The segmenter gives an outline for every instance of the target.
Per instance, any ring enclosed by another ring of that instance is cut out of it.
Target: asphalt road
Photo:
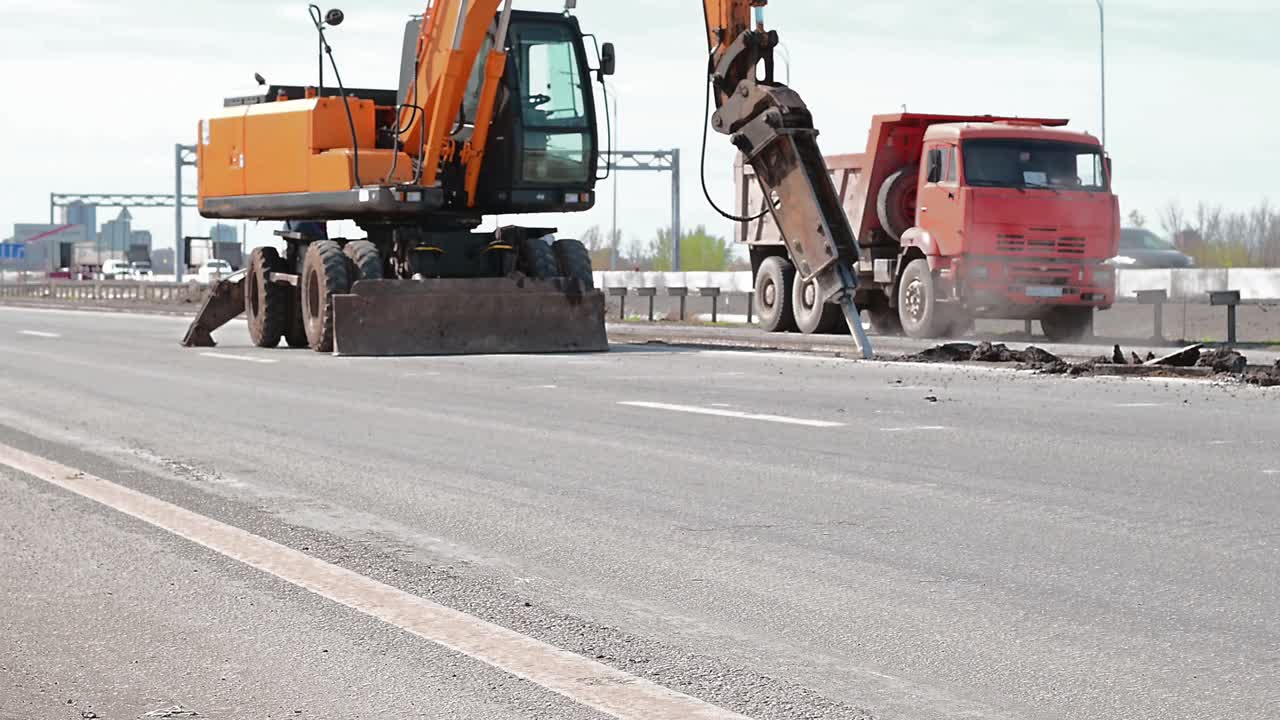
[[[348,359],[248,348],[240,324],[212,352],[180,349],[181,318],[2,308],[0,317],[0,718],[132,718],[176,703],[210,718],[607,718],[599,706],[548,688],[549,680],[504,672],[501,648],[464,653],[429,640],[412,617],[334,601],[288,572],[269,572],[216,544],[108,508],[84,494],[107,490],[165,501],[248,543],[301,552],[297,574],[328,567],[528,637],[526,653],[568,652],[633,679],[577,683],[629,696],[650,681],[676,695],[753,718],[1274,718],[1280,715],[1280,433],[1279,392],[1202,382],[1047,378],[999,370],[864,363],[813,356],[632,347],[592,356]],[[36,456],[58,465],[47,473],[14,471],[15,458]]]

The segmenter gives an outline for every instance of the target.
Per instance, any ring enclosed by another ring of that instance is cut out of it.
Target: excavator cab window
[[[587,183],[594,171],[590,161],[593,155],[591,119],[587,98],[589,90],[580,39],[568,25],[534,22],[512,28],[512,50],[516,55],[519,71],[519,96],[523,135],[523,156],[520,163],[522,181],[529,183]]]

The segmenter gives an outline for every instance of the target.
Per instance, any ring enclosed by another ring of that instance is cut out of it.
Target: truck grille
[[[1085,237],[1028,237],[1024,235],[1012,234],[998,234],[997,239],[997,251],[1002,254],[1071,255],[1085,255],[1087,241]]]

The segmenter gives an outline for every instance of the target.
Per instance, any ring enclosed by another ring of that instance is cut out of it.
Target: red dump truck
[[[1060,341],[1076,339],[1091,332],[1094,310],[1110,308],[1115,298],[1115,274],[1105,261],[1117,254],[1120,228],[1119,202],[1111,190],[1111,162],[1100,142],[1091,135],[1065,129],[1068,120],[916,114],[874,116],[866,153],[827,157],[836,189],[860,243],[861,257],[856,268],[860,284],[857,300],[877,332],[927,338],[964,333],[976,318],[1039,320],[1047,337]],[[737,240],[749,246],[762,325],[770,331],[831,332],[841,325],[840,308],[814,302],[813,288],[797,277],[753,174],[739,159],[736,208],[740,217],[763,215],[761,219],[738,223]]]

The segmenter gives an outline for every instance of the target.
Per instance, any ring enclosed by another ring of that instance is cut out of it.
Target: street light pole
[[[617,234],[618,228],[618,174],[615,168],[609,168],[613,175],[612,221],[612,226],[610,238],[610,270],[617,271],[618,238]],[[615,88],[611,84],[606,88],[613,96],[613,130],[612,149],[615,153],[619,148],[620,127],[618,118],[620,100]],[[611,157],[610,162],[614,162]]]
[[[1107,100],[1106,81],[1106,51],[1105,28],[1105,9],[1103,0],[1096,0],[1099,12],[1100,35],[1101,77],[1101,104],[1102,126],[1102,138],[1103,146],[1106,147],[1107,133],[1106,104]]]

